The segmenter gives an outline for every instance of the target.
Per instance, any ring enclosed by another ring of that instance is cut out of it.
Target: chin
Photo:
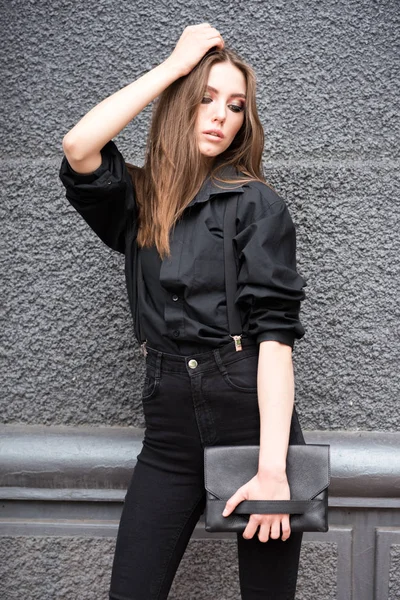
[[[212,158],[217,156],[223,153],[224,151],[224,149],[219,149],[221,150],[206,148],[208,149],[203,149],[200,147],[199,149],[201,154],[206,157]]]

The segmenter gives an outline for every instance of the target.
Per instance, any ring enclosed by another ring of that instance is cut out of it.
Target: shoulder
[[[252,180],[242,186],[243,192],[239,197],[237,214],[239,221],[246,225],[273,214],[287,211],[287,207],[285,202],[279,194],[271,187],[266,183]]]
[[[243,185],[243,189],[247,199],[257,201],[262,204],[266,206],[272,206],[276,202],[283,202],[282,198],[279,195],[271,186],[266,183],[259,181],[253,180]]]
[[[142,180],[144,177],[144,168],[136,165],[134,165],[128,162],[125,163],[127,171],[130,177],[134,182],[139,179]]]

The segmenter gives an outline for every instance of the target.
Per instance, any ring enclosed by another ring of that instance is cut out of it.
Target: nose
[[[221,103],[219,104],[215,103],[215,112],[212,120],[214,121],[218,121],[222,124],[225,120],[226,116],[226,107]]]

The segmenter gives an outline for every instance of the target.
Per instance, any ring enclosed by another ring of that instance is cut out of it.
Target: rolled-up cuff
[[[84,183],[90,183],[95,180],[99,178],[104,172],[108,170],[107,162],[103,155],[102,164],[94,171],[89,173],[79,173],[73,170],[66,157],[64,155],[63,161],[65,164],[65,169],[69,171],[74,180],[75,184]]]
[[[114,143],[110,140],[101,150],[102,162],[98,168],[92,172],[88,173],[79,173],[73,170],[65,155],[62,160],[60,172],[60,179],[64,182],[63,178],[66,174],[69,179],[75,185],[91,183],[100,178],[104,173],[109,172],[110,164],[110,151],[112,151],[114,147]]]
[[[294,344],[295,336],[289,332],[285,331],[272,330],[259,334],[256,339],[257,343],[261,343],[263,341],[277,341],[293,348]]]

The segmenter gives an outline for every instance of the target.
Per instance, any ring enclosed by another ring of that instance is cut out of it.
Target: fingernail
[[[222,514],[222,516],[227,516],[228,512],[229,511],[225,508]]]

